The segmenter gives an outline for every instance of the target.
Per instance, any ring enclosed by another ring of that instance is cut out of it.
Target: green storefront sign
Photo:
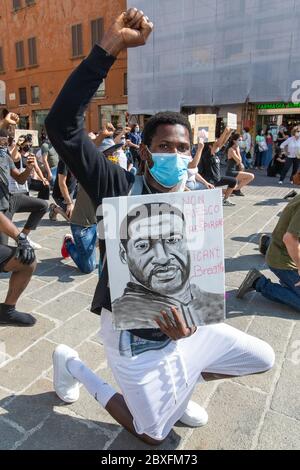
[[[290,109],[300,108],[300,103],[270,103],[266,104],[259,104],[255,107],[260,110],[275,109],[281,109],[292,108]]]

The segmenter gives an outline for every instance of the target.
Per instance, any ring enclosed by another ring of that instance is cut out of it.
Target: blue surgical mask
[[[152,158],[154,165],[151,169],[149,169],[151,175],[155,180],[159,184],[167,188],[172,188],[182,182],[187,174],[188,166],[191,160],[191,156],[180,154],[166,154],[168,153],[163,154],[153,153]]]

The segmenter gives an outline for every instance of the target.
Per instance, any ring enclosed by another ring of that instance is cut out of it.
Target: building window
[[[126,96],[128,95],[128,91],[127,78],[127,73],[124,73],[124,95]]]
[[[21,9],[22,6],[21,1],[22,0],[13,0],[13,10],[17,10]]]
[[[29,6],[35,4],[35,0],[26,0],[26,6]]]
[[[94,96],[96,98],[102,98],[106,96],[105,84],[105,80],[103,80],[103,81],[96,92]]]
[[[34,37],[28,39],[28,46],[29,60],[29,64],[30,66],[34,66],[38,64],[37,57],[37,53],[36,38]]]
[[[23,88],[19,88],[19,104],[22,105],[26,105],[27,103],[27,91],[25,87]]]
[[[4,70],[3,52],[3,48],[1,46],[0,49],[0,72],[3,72]]]
[[[16,48],[16,63],[17,69],[21,69],[25,67],[24,52],[24,42],[22,41],[18,42],[17,42],[15,46]]]
[[[40,103],[40,90],[39,86],[32,86],[31,89],[31,103],[33,104]]]
[[[91,23],[91,42],[92,48],[95,44],[99,44],[101,41],[103,34],[104,31],[103,18],[99,18],[95,20],[92,20]]]
[[[82,28],[82,24],[80,24],[72,26],[72,56],[74,57],[78,57],[83,55],[83,41]]]

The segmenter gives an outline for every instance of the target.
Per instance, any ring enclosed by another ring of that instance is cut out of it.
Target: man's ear
[[[121,244],[123,243],[120,243],[120,247],[119,254],[121,261],[123,264],[127,264],[127,254],[125,249],[123,245]]]
[[[139,151],[140,151],[140,157],[142,161],[147,161],[150,157],[151,159],[151,154],[147,146],[143,143],[141,143]]]
[[[153,167],[153,162],[151,153],[147,146],[143,143],[140,146],[139,153],[140,151],[140,157],[143,162],[147,162],[148,163],[148,167],[151,168]]]

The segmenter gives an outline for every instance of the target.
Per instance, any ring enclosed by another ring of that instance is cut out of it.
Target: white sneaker
[[[180,422],[186,425],[187,426],[195,428],[197,427],[201,427],[205,426],[208,422],[208,415],[204,408],[192,401],[189,401],[188,405],[185,411],[185,412],[180,420]]]
[[[79,383],[70,373],[67,368],[67,361],[74,358],[75,359],[80,358],[77,352],[67,346],[63,345],[59,345],[56,349],[53,354],[53,370],[54,368],[53,380],[55,392],[56,392],[60,399],[67,403],[72,403],[76,402],[79,398]]]
[[[278,182],[279,185],[283,185],[283,182],[281,181]]]
[[[36,250],[42,249],[42,246],[37,243],[32,241],[28,236],[27,239],[32,248]]]

